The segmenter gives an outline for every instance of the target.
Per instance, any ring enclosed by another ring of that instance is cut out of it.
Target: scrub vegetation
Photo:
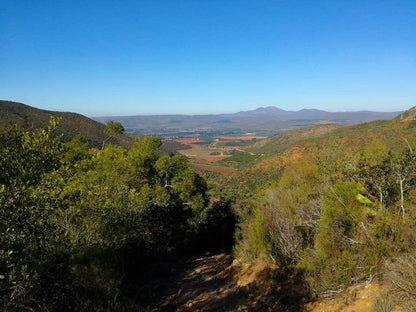
[[[207,166],[221,165],[230,171],[210,171],[190,164],[183,154],[161,151],[161,138],[144,136],[134,140],[128,148],[113,144],[109,137],[123,136],[124,127],[119,122],[109,122],[103,129],[103,140],[98,145],[79,135],[67,141],[59,130],[60,118],[52,117],[46,127],[30,127],[17,123],[4,127],[0,134],[0,292],[0,304],[5,311],[149,311],[192,310],[191,303],[204,312],[211,308],[235,310],[243,309],[242,302],[254,311],[300,311],[304,303],[334,296],[358,284],[379,282],[380,293],[374,300],[374,309],[380,311],[397,307],[416,308],[415,292],[416,284],[416,154],[415,109],[411,110],[391,121],[380,121],[346,127],[326,126],[295,130],[246,146],[241,144],[224,157],[222,148],[229,148],[232,144],[214,145],[207,157],[220,157]],[[247,263],[267,263],[268,274],[250,277],[250,287],[234,279]],[[197,141],[179,143],[193,146],[186,153],[199,152],[202,145]],[[222,288],[231,301],[215,299],[203,292],[207,290],[219,297]],[[198,272],[211,279],[213,284],[197,279]],[[232,265],[232,257],[239,260],[240,266]],[[162,288],[162,284],[170,281],[174,283]],[[193,288],[198,289],[198,296],[193,296]],[[194,270],[187,270],[188,263]]]
[[[18,126],[9,127],[0,134],[0,169],[2,173],[0,183],[0,304],[7,311],[38,310],[50,311],[137,310],[146,299],[138,291],[151,278],[154,271],[153,262],[160,257],[176,252],[227,249],[232,245],[235,217],[227,200],[211,200],[207,195],[207,183],[187,165],[187,159],[180,155],[159,155],[157,151],[162,144],[159,138],[149,137],[134,141],[130,149],[108,144],[102,149],[92,148],[80,135],[65,144],[55,132],[59,120],[52,118],[48,127],[34,130]]]

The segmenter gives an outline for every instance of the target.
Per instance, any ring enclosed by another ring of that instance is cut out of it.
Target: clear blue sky
[[[365,109],[383,111],[403,110],[416,105],[416,1],[314,0],[297,1],[293,0],[185,0],[113,1],[3,0],[0,9],[0,99],[19,101],[43,109],[78,112],[90,116],[115,115],[184,113],[190,114],[232,112],[273,105],[288,110],[315,108],[333,111]]]

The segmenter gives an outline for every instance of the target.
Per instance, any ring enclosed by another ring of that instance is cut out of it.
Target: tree
[[[51,193],[60,189],[59,173],[63,148],[60,138],[54,135],[54,130],[59,121],[51,117],[49,128],[40,128],[33,131],[12,127],[0,135],[0,195],[0,305],[4,303],[2,299],[9,305],[19,305],[24,306],[34,299],[34,289],[40,290],[40,284],[47,280],[51,282],[50,285],[59,285],[58,279],[64,280],[64,276],[58,277],[61,272],[54,276],[50,275],[48,271],[54,264],[56,269],[63,262],[53,263],[52,258],[60,252],[56,245],[65,246],[65,240],[54,222],[56,211],[50,204],[55,200]],[[62,265],[62,272],[68,267]]]
[[[112,120],[111,120],[106,123],[106,127],[104,131],[104,132],[107,137],[103,142],[102,149],[104,149],[105,145],[106,142],[117,135],[119,135],[123,134],[125,130],[121,123],[120,122],[116,122]]]
[[[161,156],[157,161],[155,165],[158,172],[160,176],[164,179],[165,187],[172,187],[171,182],[172,177],[180,171],[184,170],[187,166],[187,160],[184,156],[180,155],[168,156],[170,155]]]
[[[404,199],[404,194],[411,189],[415,187],[415,180],[416,176],[415,172],[416,166],[416,157],[411,148],[405,151],[396,157],[392,157],[392,176],[395,178],[399,185],[400,201],[400,211],[404,217],[405,214]]]
[[[389,152],[380,157],[377,161],[374,161],[374,152],[372,156],[367,153],[361,154],[359,159],[357,165],[353,167],[352,178],[359,182],[364,186],[371,196],[373,196],[379,200],[379,210],[382,211],[384,203],[386,206],[390,203],[395,201],[396,195],[397,193],[394,185],[391,162],[392,154]]]

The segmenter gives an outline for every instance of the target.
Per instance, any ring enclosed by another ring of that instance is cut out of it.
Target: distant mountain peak
[[[266,107],[260,107],[254,110],[254,112],[280,112],[285,110],[279,108],[275,106],[268,106]]]
[[[283,114],[287,112],[287,111],[284,110],[275,106],[269,106],[265,107],[258,107],[258,108],[253,110],[243,111],[242,111],[237,114],[246,115],[272,115]]]
[[[311,109],[307,109],[306,108],[299,110],[298,113],[305,112],[318,112],[327,113],[326,111],[312,108]]]

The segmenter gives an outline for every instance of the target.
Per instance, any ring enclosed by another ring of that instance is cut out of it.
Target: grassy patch
[[[220,162],[231,162],[246,163],[254,161],[257,157],[257,155],[253,155],[248,153],[236,151],[232,151],[230,156]]]
[[[242,146],[248,146],[257,141],[255,140],[241,140],[237,141],[234,141],[222,142],[215,144],[218,146],[228,146],[232,147],[233,146],[237,146],[241,147]]]

